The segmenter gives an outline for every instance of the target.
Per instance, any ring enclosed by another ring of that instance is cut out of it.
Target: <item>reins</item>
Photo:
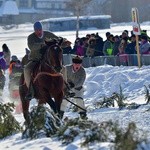
[[[66,100],[75,106],[81,109],[86,112],[86,109],[83,108],[69,100],[68,98],[64,97],[65,101]],[[81,97],[72,97],[75,98],[81,98],[83,100]]]
[[[49,48],[48,46],[48,51],[45,53],[46,57],[45,55],[45,64],[50,67],[55,71],[55,69],[53,68],[55,68],[51,63],[49,60],[50,58],[49,59],[48,55],[46,55],[46,53],[48,54],[52,47],[54,47],[54,49],[59,48],[59,46],[56,42],[56,44],[52,44]]]
[[[71,101],[65,96],[64,99],[66,100],[75,106],[81,109],[86,112],[86,110],[78,105]],[[69,91],[72,91],[66,82],[65,83],[65,84]],[[72,98],[78,98],[82,100],[84,99],[81,97],[76,97],[72,96]]]
[[[55,77],[62,76],[62,74],[60,73],[53,73],[43,72],[39,72],[34,79],[33,82],[34,83],[40,75],[46,75]]]

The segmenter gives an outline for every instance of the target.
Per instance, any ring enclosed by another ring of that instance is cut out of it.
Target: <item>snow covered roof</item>
[[[59,21],[63,21],[72,20],[76,20],[77,17],[75,16],[73,17],[67,17],[55,18],[51,18],[42,20],[42,22],[47,22],[48,21],[52,22],[55,21],[53,22]],[[109,15],[99,15],[95,16],[80,16],[80,19],[86,20],[87,18],[87,20],[90,19],[109,19],[112,17]]]
[[[37,10],[36,9],[32,7],[33,8],[19,8],[19,12],[22,13],[37,13]]]
[[[4,2],[3,6],[2,7],[2,15],[19,15],[19,11],[17,5],[15,1],[7,0],[9,1]]]

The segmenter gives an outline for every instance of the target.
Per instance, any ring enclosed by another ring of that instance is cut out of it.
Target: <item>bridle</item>
[[[56,72],[60,72],[60,71],[62,68],[61,63],[59,59],[59,53],[61,49],[57,43],[55,44],[51,44],[53,45],[49,46],[45,54],[45,65],[46,65]],[[52,56],[50,56],[51,54],[52,49],[54,52],[54,58],[55,56],[54,61],[56,62],[57,60],[57,63],[53,64],[51,60],[50,60]]]

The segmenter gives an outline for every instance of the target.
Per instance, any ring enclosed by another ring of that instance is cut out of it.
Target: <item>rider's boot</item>
[[[34,89],[32,84],[31,82],[27,93],[25,97],[25,100],[30,100],[34,98]]]

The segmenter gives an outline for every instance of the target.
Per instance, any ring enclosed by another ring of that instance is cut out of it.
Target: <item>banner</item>
[[[137,36],[141,34],[141,33],[139,21],[138,9],[136,8],[132,8],[132,12],[131,10],[132,14],[132,18],[133,26],[133,33],[135,34],[136,38],[136,49],[137,53],[138,65],[140,69],[141,66],[140,54],[139,45],[139,36]]]
[[[141,33],[139,21],[138,9],[136,8],[132,8],[132,21],[133,25],[132,23],[133,29],[133,33],[136,35],[140,35]]]

